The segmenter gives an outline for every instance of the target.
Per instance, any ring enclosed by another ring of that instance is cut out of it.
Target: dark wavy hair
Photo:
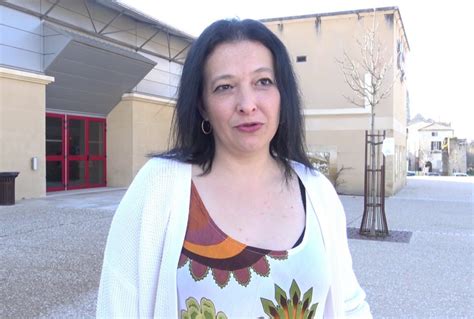
[[[208,57],[219,44],[245,40],[255,41],[260,43],[270,50],[273,56],[276,84],[280,93],[280,123],[276,133],[270,144],[270,153],[273,158],[283,165],[287,179],[292,173],[290,160],[301,162],[304,166],[313,169],[305,151],[304,142],[303,121],[299,91],[288,53],[283,43],[261,22],[249,19],[243,20],[231,19],[233,20],[218,20],[207,27],[191,46],[184,64],[180,82],[176,107],[173,118],[171,150],[154,156],[169,158],[202,166],[205,175],[210,172],[215,154],[215,142],[212,134],[206,135],[201,131],[201,123],[203,119],[199,110],[203,102],[204,67]]]

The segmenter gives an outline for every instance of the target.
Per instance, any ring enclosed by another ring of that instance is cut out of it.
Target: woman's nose
[[[241,89],[239,93],[239,94],[237,102],[237,109],[239,113],[245,114],[250,113],[256,110],[257,109],[256,102],[254,94],[251,89]]]

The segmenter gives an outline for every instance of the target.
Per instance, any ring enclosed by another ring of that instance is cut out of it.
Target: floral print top
[[[294,247],[284,251],[274,251],[248,246],[226,235],[212,220],[193,183],[191,189],[190,213],[184,242],[177,273],[179,311],[181,318],[266,318],[322,318],[325,303],[329,289],[329,267],[319,226],[312,204],[306,205],[304,188],[302,188],[303,201],[306,207],[306,231]]]

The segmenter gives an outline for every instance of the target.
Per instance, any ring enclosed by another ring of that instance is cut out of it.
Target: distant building
[[[410,49],[399,9],[395,7],[380,8],[274,18],[262,20],[279,38],[286,46],[293,61],[302,92],[306,130],[306,140],[309,151],[316,158],[329,158],[329,166],[323,165],[332,177],[340,174],[338,192],[348,194],[364,194],[365,131],[370,129],[371,107],[366,103],[365,107],[359,107],[352,104],[344,97],[355,95],[344,80],[344,76],[336,59],[341,60],[345,51],[356,59],[360,59],[360,46],[356,43],[374,23],[374,15],[377,26],[377,35],[385,47],[383,61],[393,61],[393,66],[388,73],[386,80],[387,87],[393,82],[389,97],[376,106],[375,126],[376,130],[386,130],[387,137],[393,137],[395,146],[394,155],[386,156],[386,195],[392,195],[406,184],[406,133],[408,94],[405,78],[405,60]]]
[[[419,120],[414,122],[409,122],[407,129],[407,161],[408,170],[415,171],[421,171],[424,164],[420,159],[420,138],[419,129],[428,125],[432,123],[427,121],[423,120]]]
[[[407,146],[408,144],[408,170],[434,172],[442,173],[442,148],[444,139],[454,137],[454,131],[449,124],[437,122],[433,122],[429,120],[421,120],[421,121],[410,124],[407,129],[408,133]]]
[[[423,162],[425,167],[428,167],[430,172],[441,172],[442,168],[442,145],[445,138],[449,138],[454,137],[454,130],[449,126],[445,124],[439,123],[433,123],[419,129],[420,143],[420,150],[419,159]]]
[[[467,173],[467,156],[468,144],[466,139],[459,139],[454,137],[452,138],[445,138],[443,142],[442,151],[442,175],[450,176],[456,173]]]
[[[474,141],[471,141],[468,146],[467,153],[467,173],[470,175],[474,175]]]

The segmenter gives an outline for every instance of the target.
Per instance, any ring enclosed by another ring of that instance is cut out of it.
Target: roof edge
[[[349,10],[329,12],[309,14],[303,15],[289,16],[270,18],[261,19],[258,21],[265,22],[270,22],[287,20],[291,20],[322,17],[341,15],[367,13],[375,11],[399,11],[398,7],[394,6],[387,7],[371,8],[363,9]]]
[[[445,131],[454,130],[451,126],[450,124],[439,122],[432,122],[434,123],[429,123],[429,124],[418,129],[420,131],[434,131],[436,130],[441,131]],[[436,128],[437,124],[438,126],[442,126],[444,128]],[[432,127],[435,126],[432,130],[428,128]]]
[[[339,11],[319,13],[309,14],[303,15],[289,16],[270,18],[259,19],[259,21],[263,23],[268,22],[275,22],[289,20],[293,20],[313,18],[329,17],[332,16],[345,15],[367,13],[373,12],[375,10],[376,12],[391,11],[397,12],[400,18],[400,21],[403,32],[404,37],[409,50],[410,50],[410,47],[401,15],[399,8],[396,6],[389,6],[387,7],[383,7],[362,9],[350,10]]]
[[[163,22],[140,11],[124,3],[119,0],[95,0],[99,3],[109,8],[117,11],[122,12],[126,15],[136,20],[150,24],[156,27],[164,29],[170,31],[174,35],[185,39],[191,42],[195,40],[195,37],[166,23]]]

